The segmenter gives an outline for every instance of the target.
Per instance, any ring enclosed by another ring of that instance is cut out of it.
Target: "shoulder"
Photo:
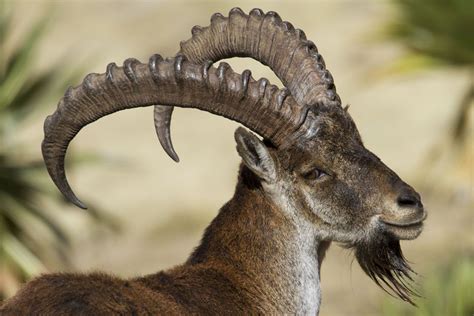
[[[51,314],[60,315],[77,315],[96,314],[99,312],[106,312],[109,310],[96,306],[96,301],[109,299],[111,295],[120,300],[120,296],[121,289],[126,287],[126,282],[112,276],[101,273],[82,274],[62,273],[55,273],[40,276],[27,283],[15,296],[6,301],[4,305],[0,308],[0,315],[25,315],[34,314],[47,315]]]

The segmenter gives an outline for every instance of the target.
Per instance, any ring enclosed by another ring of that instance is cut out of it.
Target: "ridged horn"
[[[332,75],[325,67],[325,63],[314,43],[306,39],[304,32],[293,27],[291,23],[282,20],[277,13],[270,11],[266,13],[259,9],[252,9],[248,16],[239,8],[232,8],[227,18],[218,12],[211,17],[211,24],[207,27],[196,26],[192,28],[192,35],[191,39],[181,42],[181,49],[179,53],[194,63],[215,62],[224,58],[239,57],[250,57],[270,67],[289,90],[291,94],[301,106],[322,103],[329,105],[340,105],[341,101],[337,94]],[[155,126],[160,142],[167,153],[173,158],[171,153],[175,152],[171,143],[170,127],[172,107],[157,105],[155,109]]]
[[[45,136],[42,145],[43,156],[48,172],[56,185],[66,198],[81,208],[86,207],[76,196],[69,185],[65,174],[64,163],[66,153],[69,143],[84,126],[116,111],[159,104],[200,109],[241,123],[263,137],[272,141],[275,145],[283,147],[292,143],[291,138],[305,132],[304,121],[306,114],[291,96],[281,97],[287,94],[264,79],[256,81],[251,78],[249,70],[243,75],[233,72],[226,63],[221,63],[218,68],[210,67],[210,64],[196,64],[185,61],[183,57],[164,60],[158,55],[153,55],[148,64],[143,64],[134,59],[129,59],[124,62],[124,67],[118,67],[113,63],[108,65],[105,74],[88,74],[80,86],[68,89],[65,95],[59,102],[57,110],[45,120],[44,127]]]

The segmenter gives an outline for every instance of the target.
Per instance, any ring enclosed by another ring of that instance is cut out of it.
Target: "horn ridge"
[[[291,23],[282,20],[276,12],[270,11],[266,13],[259,9],[253,9],[247,15],[239,8],[232,8],[226,18],[221,13],[213,14],[209,27],[194,26],[191,31],[193,37],[180,43],[181,48],[178,54],[186,56],[191,62],[202,63],[207,61],[216,62],[224,58],[237,57],[249,57],[257,60],[271,68],[301,106],[318,103],[329,105],[341,106],[341,101],[336,90],[334,82],[327,79],[332,77],[327,75],[325,62],[314,43],[306,38],[306,34],[300,29],[295,29]],[[166,111],[171,111],[171,107],[165,107],[157,111],[167,118],[171,115]],[[166,125],[161,130],[169,135],[169,126],[166,132]]]
[[[325,65],[314,43],[306,39],[304,31],[294,28],[289,22],[283,21],[278,14],[272,11],[265,13],[259,9],[252,9],[248,15],[238,8],[230,9],[228,19],[221,14],[214,14],[209,27],[195,27],[200,32],[193,32],[192,37],[188,40],[181,42],[181,49],[179,54],[183,54],[191,61],[199,63],[209,60],[215,62],[223,58],[236,57],[251,57],[269,66],[289,89],[292,95],[302,95],[294,98],[302,105],[320,102],[330,104],[339,104],[334,92],[324,93],[328,89],[332,89],[333,86],[323,85],[317,85],[323,79],[319,77],[313,78],[311,83],[301,82],[300,77],[305,77],[310,72],[316,70],[315,65],[321,63],[324,69]],[[300,89],[302,85],[310,85],[317,88],[309,89],[305,96],[295,92]],[[282,62],[290,54],[295,56],[290,69],[286,69],[288,63]]]
[[[195,108],[219,115],[241,123],[261,136],[270,140],[276,145],[284,147],[291,138],[291,134],[297,126],[301,108],[291,96],[287,96],[282,102],[282,110],[279,109],[279,97],[283,92],[265,79],[255,81],[248,72],[243,76],[234,72],[228,65],[222,64],[218,69],[207,64],[196,64],[181,58],[162,60],[154,55],[148,64],[133,62],[131,67],[108,66],[105,74],[89,74],[79,86],[68,89],[64,97],[60,100],[56,111],[45,120],[44,129],[45,136],[42,145],[42,153],[48,172],[56,185],[66,198],[81,208],[86,208],[72,190],[66,178],[64,162],[67,149],[70,142],[83,127],[107,115],[121,110],[158,104],[165,104],[187,108]],[[164,139],[165,146],[172,148],[170,139]],[[174,151],[167,152],[172,158],[179,159]]]

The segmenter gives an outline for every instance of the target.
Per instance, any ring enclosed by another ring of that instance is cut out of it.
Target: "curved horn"
[[[295,28],[288,22],[282,21],[277,13],[270,11],[265,14],[259,9],[252,9],[248,16],[239,8],[234,8],[229,12],[229,16],[225,17],[218,12],[211,17],[211,24],[207,27],[196,26],[192,28],[192,38],[181,42],[181,49],[178,54],[186,56],[191,62],[200,63],[210,60],[215,62],[224,58],[237,57],[250,57],[270,67],[289,90],[291,94],[301,106],[319,103],[330,105],[340,105],[341,101],[336,91],[332,76],[325,67],[325,63],[313,42],[307,40],[303,31]],[[155,127],[161,143],[166,152],[174,159],[171,153],[175,152],[171,143],[170,126],[172,107],[156,105],[155,110]]]
[[[165,151],[175,162],[179,162],[179,158],[173,146],[171,138],[170,129],[172,114],[174,107],[172,106],[166,106],[156,105],[154,108],[154,123],[157,136],[162,147]]]
[[[306,127],[302,128],[306,114],[292,97],[286,97],[284,90],[280,90],[265,79],[253,80],[248,69],[241,76],[231,70],[228,64],[222,62],[217,69],[207,63],[199,65],[188,62],[181,56],[176,58],[164,60],[158,55],[153,55],[148,64],[143,64],[135,59],[125,60],[123,69],[113,63],[108,65],[106,74],[88,74],[82,84],[74,88],[69,88],[59,103],[56,111],[45,120],[44,129],[45,137],[42,144],[42,153],[48,172],[56,185],[66,198],[81,208],[86,207],[76,196],[71,189],[65,176],[64,161],[68,145],[75,135],[86,125],[104,116],[121,110],[158,104],[201,109],[239,122],[279,146],[291,143],[291,134],[303,132]]]

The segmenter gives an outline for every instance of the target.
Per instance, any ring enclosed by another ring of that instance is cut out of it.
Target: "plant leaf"
[[[5,73],[3,79],[0,83],[0,110],[10,105],[25,84],[31,72],[31,57],[34,52],[35,48],[45,29],[48,19],[43,18],[34,25],[20,47],[16,49],[11,58],[6,62],[5,69]]]

